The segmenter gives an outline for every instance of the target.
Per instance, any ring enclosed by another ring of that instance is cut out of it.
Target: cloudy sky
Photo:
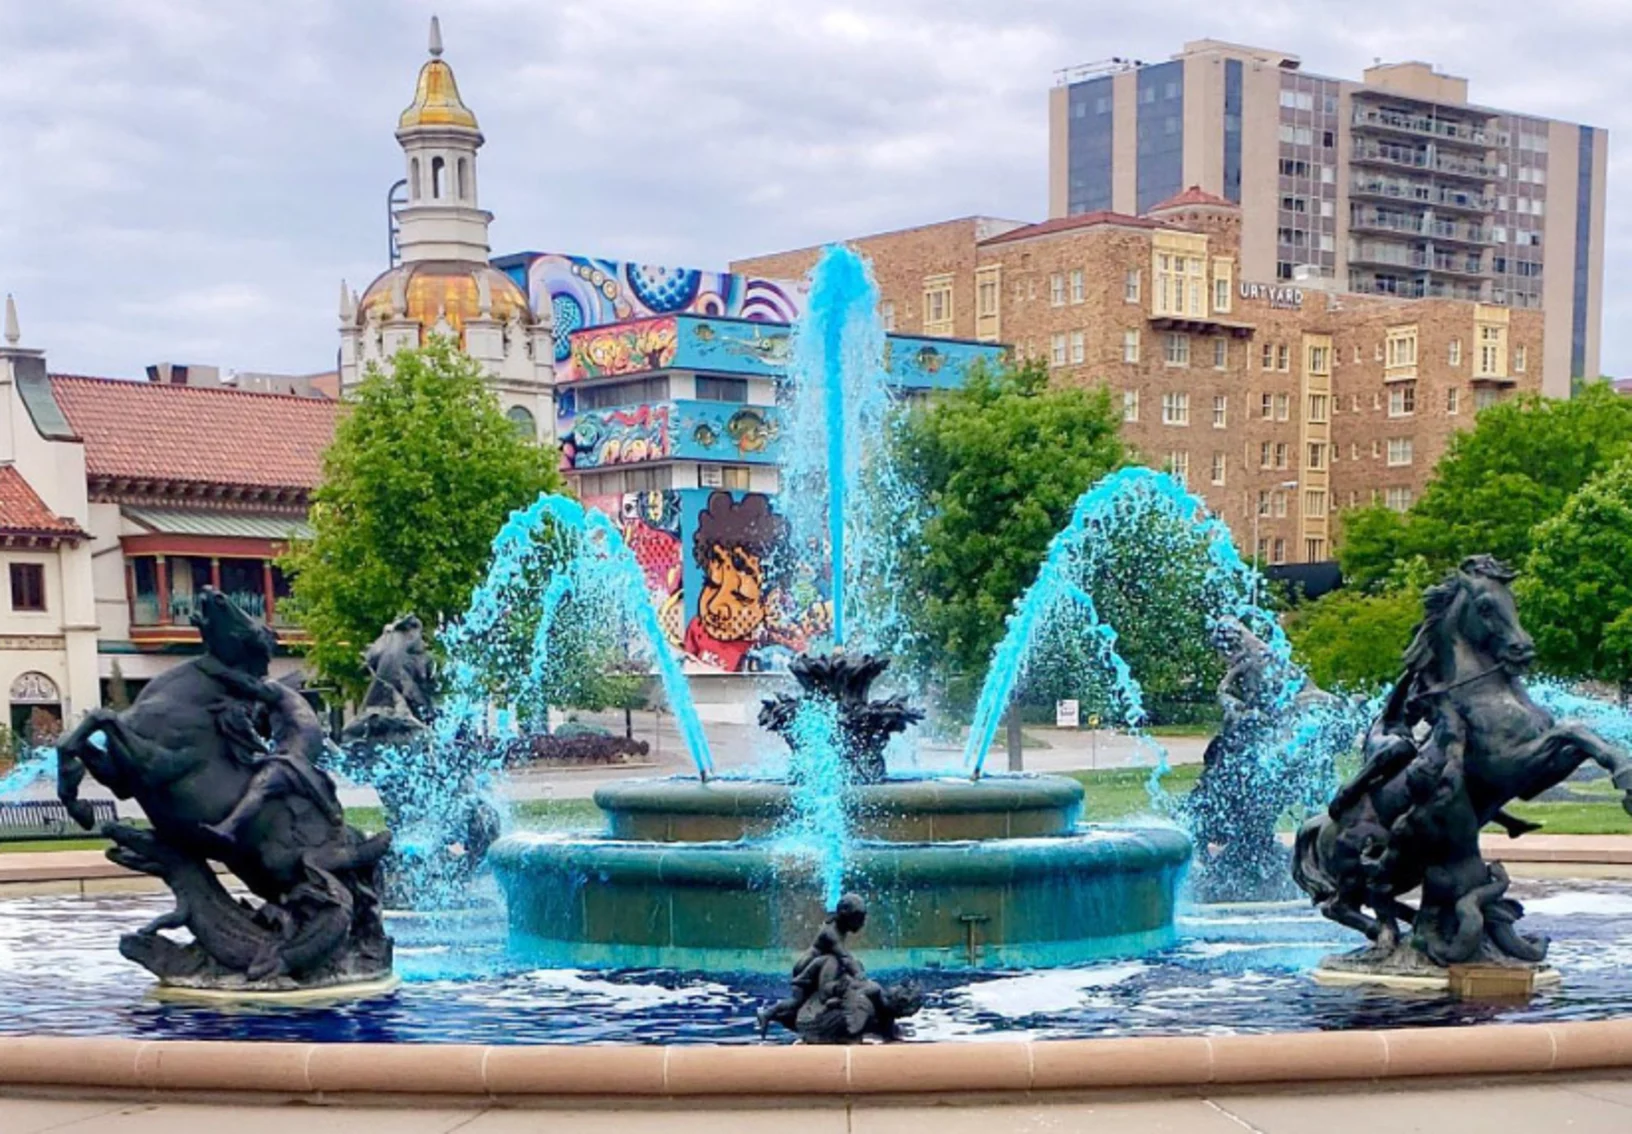
[[[1432,16],[1421,1],[1151,0],[1120,5],[1066,0],[449,0],[0,0],[0,290],[16,294],[26,345],[46,348],[53,370],[133,377],[159,359],[286,373],[332,367],[339,280],[361,287],[385,266],[385,193],[402,169],[392,130],[424,55],[428,14],[440,13],[449,59],[489,141],[481,156],[482,203],[495,213],[494,251],[554,250],[711,268],[741,256],[976,212],[1027,219],[1046,215],[1046,91],[1057,68],[1118,55],[1162,60],[1190,38],[1218,37],[1294,51],[1315,72],[1352,77],[1375,58],[1421,58],[1471,79],[1477,102],[1628,131],[1632,126],[1632,5],[1623,0],[1446,0]],[[1632,375],[1632,178],[1618,138],[1612,138],[1604,367]]]

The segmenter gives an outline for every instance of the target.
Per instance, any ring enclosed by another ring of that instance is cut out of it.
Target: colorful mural
[[[682,320],[680,354],[686,367],[729,373],[779,377],[786,373],[792,354],[791,329],[785,325],[727,320],[693,319]]]
[[[686,525],[691,553],[684,570],[685,606],[690,615],[682,644],[687,657],[728,672],[756,672],[783,669],[811,638],[828,630],[831,614],[819,582],[809,570],[792,565],[786,552],[787,526],[764,493],[735,493],[717,490],[685,494],[697,508]]]
[[[777,460],[777,442],[782,432],[782,415],[778,407],[686,400],[675,402],[673,453],[677,458],[770,464]]]
[[[620,516],[622,535],[640,565],[661,625],[670,644],[677,648],[682,644],[685,617],[681,557],[681,501],[679,492],[664,490],[624,494],[621,500]]]
[[[577,415],[573,422],[571,438],[571,458],[574,468],[582,470],[670,457],[670,405],[659,404],[620,409],[586,411]]]
[[[567,380],[608,377],[649,372],[667,368],[675,362],[678,332],[675,318],[666,317],[638,321],[585,331],[572,336],[570,342],[570,360],[561,378]]]
[[[949,389],[961,386],[967,368],[981,359],[993,364],[1001,363],[1007,348],[994,344],[891,334],[886,337],[884,363],[891,385],[907,389]]]
[[[719,272],[638,264],[557,253],[535,254],[529,253],[501,258],[494,262],[525,289],[535,312],[552,311],[555,329],[556,363],[565,363],[571,355],[569,337],[573,332],[619,322],[683,312],[789,324],[802,312],[805,292],[804,282],[777,281]]]

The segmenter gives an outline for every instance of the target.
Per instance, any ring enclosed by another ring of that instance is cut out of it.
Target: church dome
[[[466,322],[483,317],[506,323],[516,316],[526,325],[534,321],[523,290],[504,273],[487,265],[462,262],[430,260],[399,265],[376,278],[359,299],[355,313],[356,325],[363,325],[375,314],[382,323],[401,316],[418,323],[428,332],[442,317],[462,342]],[[488,312],[483,316],[483,281],[486,285]],[[400,316],[394,309],[399,294],[405,304]]]
[[[443,50],[438,19],[432,16],[429,49],[431,57],[420,69],[413,102],[399,117],[399,132],[421,127],[449,127],[477,130],[478,126],[474,113],[462,103],[452,69],[441,57]]]

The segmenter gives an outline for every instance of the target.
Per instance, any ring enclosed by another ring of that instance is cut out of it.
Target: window
[[[1287,493],[1283,490],[1278,490],[1273,493],[1272,497],[1274,508],[1274,515],[1279,518],[1283,518],[1287,516],[1288,510],[1288,498]]]
[[[1393,417],[1411,416],[1415,411],[1415,382],[1405,382],[1390,388],[1389,395],[1388,416]]]
[[[1265,343],[1262,348],[1261,364],[1261,368],[1266,371],[1274,369],[1274,362],[1275,356],[1273,344]]]
[[[41,612],[47,610],[44,585],[44,565],[35,563],[12,563],[9,568],[11,591],[11,607],[14,611]]]
[[[1133,269],[1125,272],[1124,291],[1124,298],[1126,302],[1136,303],[1140,301],[1141,293],[1141,270]]]
[[[1273,417],[1273,395],[1269,393],[1263,393],[1261,396],[1261,411],[1260,415],[1263,420],[1271,420]]]
[[[1498,389],[1482,388],[1474,390],[1475,403],[1474,407],[1476,412],[1497,404],[1501,399],[1501,393]]]
[[[1462,359],[1462,344],[1460,339],[1455,339],[1449,344],[1448,357],[1448,364],[1452,367],[1460,367]]]
[[[1067,335],[1063,333],[1053,333],[1051,343],[1051,365],[1055,367],[1063,367],[1067,361]]]
[[[1314,518],[1324,517],[1327,512],[1327,493],[1323,490],[1306,490],[1304,501],[1304,514],[1309,517]]]
[[[1277,347],[1277,369],[1282,372],[1290,372],[1290,347],[1286,344],[1279,344]]]
[[[977,318],[991,318],[999,315],[999,280],[991,275],[979,280],[977,284]]]
[[[516,405],[506,410],[506,417],[511,423],[518,436],[530,441],[537,438],[537,427],[535,418],[531,411],[524,406]]]
[[[1289,446],[1286,442],[1275,443],[1274,450],[1274,467],[1281,469],[1285,469],[1289,467]]]
[[[938,335],[949,336],[954,332],[953,277],[943,275],[927,278],[924,282],[923,333],[927,335]]]
[[[1214,451],[1211,464],[1211,483],[1215,486],[1223,486],[1226,482],[1226,453],[1219,451]]]
[[[1308,398],[1308,420],[1312,423],[1325,423],[1328,419],[1328,409],[1329,399],[1327,395],[1321,394],[1311,394]]]
[[[1265,469],[1272,467],[1273,460],[1272,453],[1272,446],[1270,442],[1262,442],[1260,448],[1260,467]]]
[[[1233,297],[1233,261],[1226,259],[1216,259],[1213,263],[1213,310],[1219,313],[1228,313],[1231,309]]]
[[[1512,356],[1514,373],[1519,374],[1525,373],[1527,366],[1527,347],[1521,345],[1513,348]]]
[[[1310,442],[1307,447],[1307,469],[1314,471],[1318,471],[1326,467],[1326,444],[1319,442]]]
[[[430,165],[432,195],[433,199],[441,199],[443,195],[445,178],[445,160],[440,155],[432,158]]]
[[[1182,392],[1168,392],[1163,394],[1162,401],[1162,421],[1164,425],[1186,426],[1189,422],[1188,403],[1188,393]]]
[[[1290,395],[1284,393],[1275,395],[1275,420],[1280,421],[1288,421],[1290,416]]]
[[[1050,304],[1055,307],[1064,306],[1066,294],[1065,287],[1065,278],[1062,272],[1054,272],[1050,278]]]
[[[1168,465],[1172,476],[1182,485],[1188,487],[1189,463],[1189,453],[1180,451],[1171,451],[1168,456]]]
[[[1257,562],[1262,563],[1268,562],[1269,554],[1269,540],[1265,537],[1258,539],[1255,554]]]
[[[697,400],[723,402],[746,402],[748,395],[748,384],[747,379],[697,376],[695,389]]]
[[[1190,362],[1190,335],[1183,333],[1171,332],[1164,335],[1164,362],[1170,366],[1188,366]]]
[[[1139,391],[1130,389],[1123,392],[1123,422],[1137,422],[1139,418]]]
[[[578,391],[576,405],[579,410],[591,410],[661,401],[669,396],[670,386],[668,377],[662,375],[586,388]]]
[[[1317,537],[1308,537],[1305,542],[1305,562],[1314,563],[1323,561],[1325,557],[1325,539]]]
[[[1228,340],[1220,336],[1213,339],[1213,364],[1216,369],[1223,370],[1227,368],[1228,362]]]
[[[1391,370],[1416,367],[1417,363],[1417,329],[1414,325],[1409,327],[1389,328],[1385,342],[1385,367]]]
[[[1372,454],[1373,458],[1379,457],[1381,454],[1381,441],[1374,439],[1372,445]]]
[[[1331,354],[1329,346],[1312,345],[1308,348],[1307,365],[1308,372],[1313,375],[1330,375]]]
[[[1475,377],[1507,377],[1507,327],[1499,324],[1481,324],[1478,329],[1477,337],[1479,352],[1476,362]]]
[[[1385,501],[1388,508],[1398,512],[1405,512],[1411,507],[1413,494],[1409,487],[1391,487],[1386,490]]]
[[[1272,563],[1277,564],[1281,564],[1285,562],[1285,542],[1284,538],[1276,538],[1273,542]]]
[[[1413,439],[1408,438],[1392,438],[1388,440],[1387,463],[1389,467],[1399,467],[1411,465],[1413,461]]]
[[[1070,359],[1073,364],[1078,365],[1085,363],[1085,333],[1081,330],[1070,332]]]
[[[1213,401],[1213,427],[1217,429],[1227,428],[1227,395],[1215,395]]]
[[[1082,304],[1085,300],[1085,276],[1084,269],[1072,269],[1070,277],[1070,303],[1075,304]]]
[[[1124,331],[1123,346],[1123,359],[1125,363],[1137,363],[1140,359],[1140,333],[1136,328]]]
[[[1360,456],[1358,442],[1351,442],[1351,460],[1358,460]]]
[[[1452,416],[1458,415],[1459,411],[1459,389],[1454,386],[1446,390],[1446,414]]]
[[[457,192],[459,199],[464,200],[469,199],[468,176],[468,160],[461,157],[457,163]]]
[[[880,304],[880,318],[883,329],[887,332],[895,330],[896,324],[895,304],[891,301],[885,301]]]
[[[1257,507],[1257,514],[1261,517],[1268,517],[1271,513],[1271,493],[1267,490],[1260,490],[1258,494]]]
[[[749,466],[724,465],[720,467],[721,479],[721,487],[728,490],[748,490],[751,486],[750,482],[751,470]]]
[[[411,199],[418,200],[421,196],[421,171],[418,157],[410,160],[410,189]]]

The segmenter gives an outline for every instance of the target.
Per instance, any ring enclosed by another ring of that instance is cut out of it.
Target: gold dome
[[[424,126],[456,127],[477,130],[478,126],[475,115],[462,103],[451,67],[439,58],[432,58],[424,64],[419,74],[414,101],[399,117],[399,131]]]
[[[489,266],[447,261],[425,261],[397,266],[381,275],[371,283],[358,302],[355,318],[358,326],[365,324],[373,313],[383,322],[394,319],[393,304],[399,276],[406,281],[402,288],[406,303],[404,315],[429,333],[441,315],[462,343],[467,321],[482,317],[480,279],[486,279],[489,301],[488,318],[504,323],[517,315],[524,324],[534,321],[524,293],[509,276]]]

